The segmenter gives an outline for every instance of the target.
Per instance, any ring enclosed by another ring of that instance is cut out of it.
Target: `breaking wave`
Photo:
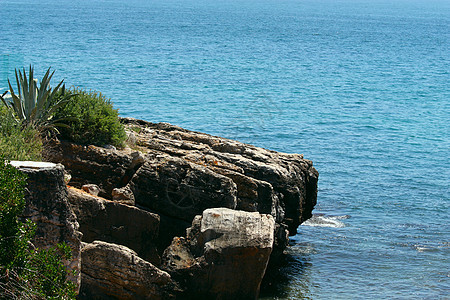
[[[350,216],[348,215],[336,216],[329,216],[322,214],[314,214],[311,218],[304,222],[302,225],[306,226],[319,227],[327,227],[338,228],[342,228],[346,226],[344,222],[342,220],[350,218]]]

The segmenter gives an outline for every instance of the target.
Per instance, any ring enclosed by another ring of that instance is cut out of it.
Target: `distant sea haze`
[[[189,129],[230,138],[284,152],[302,153],[313,162],[320,174],[318,200],[314,217],[299,228],[290,248],[289,265],[282,270],[278,283],[262,290],[261,299],[448,299],[450,292],[450,227],[449,223],[450,143],[450,76],[450,1],[311,0],[143,1],[111,1],[50,0],[43,2],[1,0],[2,21],[0,39],[0,92],[7,88],[6,78],[14,78],[14,68],[33,64],[40,78],[49,66],[56,70],[55,79],[64,79],[67,84],[100,91],[112,100],[122,116],[139,118],[155,122],[169,122]]]

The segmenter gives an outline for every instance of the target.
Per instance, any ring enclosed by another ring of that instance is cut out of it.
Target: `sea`
[[[288,261],[282,268],[278,280],[261,291],[261,299],[450,299],[450,0],[110,0],[0,0],[0,90],[6,90],[8,77],[14,82],[14,69],[33,65],[39,78],[51,66],[55,82],[64,79],[67,85],[100,91],[114,103],[121,116],[175,124],[188,129],[220,136],[283,152],[300,153],[312,161],[320,174],[317,203],[312,218],[298,228],[298,234],[291,238]]]

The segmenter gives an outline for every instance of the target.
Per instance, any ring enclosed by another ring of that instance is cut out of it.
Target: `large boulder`
[[[68,201],[68,195],[64,179],[64,167],[59,164],[23,161],[12,161],[11,164],[23,172],[27,175],[27,184],[25,196],[26,202],[26,206],[22,216],[25,219],[31,219],[36,225],[36,234],[32,242],[37,247],[43,249],[56,246],[59,243],[66,243],[71,249],[72,258],[64,262],[68,270],[76,272],[69,272],[69,279],[79,287],[81,276],[81,241],[82,233],[78,230],[79,226],[76,217]]]
[[[154,300],[165,299],[173,299],[178,289],[168,273],[159,269],[152,264],[139,257],[136,252],[124,246],[100,241],[94,241],[93,243],[85,244],[82,250],[82,282],[79,299],[150,299]]]
[[[156,265],[160,265],[160,258],[158,254],[156,243],[158,236],[160,219],[158,215],[149,212],[135,207],[122,204],[97,197],[74,188],[69,188],[68,191],[69,200],[78,219],[80,226],[80,230],[83,234],[83,242],[91,243],[96,240],[123,245],[128,247],[135,251],[140,257]]]
[[[201,216],[195,216],[192,227],[187,230],[187,238],[180,238],[176,237],[164,253],[163,260],[163,268],[173,275],[183,286],[186,290],[186,297],[194,299],[254,299],[258,297],[260,285],[266,269],[273,246],[275,221],[270,214],[260,214],[256,212],[247,212],[222,208],[206,209]]]

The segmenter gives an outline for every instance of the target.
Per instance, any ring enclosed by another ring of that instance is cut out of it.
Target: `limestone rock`
[[[112,200],[123,204],[131,205],[135,205],[135,200],[134,195],[129,186],[125,186],[127,187],[118,188],[114,188],[112,191]]]
[[[98,186],[94,184],[86,184],[82,186],[82,190],[94,196],[96,196],[98,195],[100,190]]]
[[[136,207],[121,204],[114,201],[110,201],[90,195],[74,188],[69,188],[69,200],[78,219],[80,226],[80,231],[83,232],[83,241],[88,243],[98,240],[127,246],[137,252],[140,257],[154,264],[159,265],[160,259],[157,250],[156,241],[158,236],[160,219],[158,215],[149,212]]]
[[[229,178],[214,172],[202,166],[187,161],[182,159],[162,154],[156,155],[147,155],[146,161],[142,166],[135,174],[131,180],[129,185],[136,199],[136,203],[149,209],[166,215],[190,222],[194,216],[201,213],[204,209],[214,207],[221,207],[236,208],[236,194],[237,192],[235,183]]]
[[[177,288],[175,284],[168,273],[161,270],[141,258],[132,250],[124,246],[98,241],[94,241],[93,243],[85,244],[82,250],[82,283],[79,298],[84,299],[174,299]]]
[[[97,184],[100,190],[99,196],[110,198],[113,189],[125,186],[135,171],[133,167],[133,159],[129,153],[111,149],[107,149],[91,145],[87,146],[78,145],[63,141],[53,141],[53,145],[49,143],[45,150],[44,157],[49,161],[63,164],[70,173],[72,177],[70,185],[79,188],[86,184]]]
[[[131,166],[133,168],[137,167],[135,166],[140,166],[145,162],[145,158],[142,154],[141,152],[137,151],[133,152],[131,152],[132,161]]]
[[[275,223],[272,215],[240,211],[223,208],[206,209],[202,215],[194,218],[192,225],[187,231],[187,238],[174,238],[173,243],[165,250],[163,258],[163,266],[170,273],[187,289],[187,293],[191,298],[218,299],[254,299],[258,297],[260,285],[266,269],[272,249],[274,238]]]
[[[164,155],[194,164],[214,173],[228,177],[236,184],[237,192],[237,208],[249,211],[257,211],[261,213],[271,213],[279,224],[284,224],[288,228],[291,235],[296,234],[297,226],[312,216],[311,212],[316,204],[318,173],[314,168],[311,161],[305,159],[299,154],[289,154],[272,151],[239,142],[202,133],[190,131],[165,123],[156,124],[128,118],[122,121],[129,127],[140,127],[140,131],[135,133],[136,143],[146,155],[146,159],[155,155]],[[159,169],[152,165],[152,171],[159,174]],[[184,199],[176,196],[175,201]],[[135,193],[136,201],[140,202],[139,198]],[[133,178],[129,184],[133,184]]]
[[[169,220],[170,227],[163,226],[161,232],[169,242],[164,247],[168,245],[176,232],[183,232],[195,216],[201,214],[205,208],[223,207],[272,215],[276,221],[273,257],[283,253],[288,241],[285,234],[295,235],[300,224],[309,218],[316,202],[318,174],[311,161],[304,159],[303,155],[281,153],[202,133],[190,131],[165,123],[154,124],[140,120],[127,118],[122,120],[128,132],[133,132],[133,140],[138,151],[127,148],[123,150],[110,150],[92,146],[80,146],[65,142],[56,143],[47,152],[47,158],[65,165],[72,175],[71,185],[79,187],[87,183],[97,184],[100,188],[100,196],[110,199],[130,198],[122,203],[132,203],[133,196],[136,205],[161,215],[161,219]]]
[[[64,167],[60,164],[33,162],[12,161],[11,164],[23,172],[27,174],[27,186],[25,195],[26,201],[26,207],[22,215],[23,219],[30,219],[37,224],[36,233],[32,243],[37,247],[43,249],[54,246],[60,243],[64,242],[71,248],[72,258],[64,262],[67,268],[76,272],[68,278],[79,287],[80,283],[81,259],[81,234],[78,229],[79,225],[70,205],[68,201],[66,186],[64,180]]]
[[[178,280],[182,280],[186,286],[186,281],[191,278],[182,278],[184,271],[188,270],[198,263],[198,259],[195,258],[190,248],[190,245],[184,237],[175,237],[169,247],[164,251],[163,258],[163,268],[170,273],[178,275]]]

